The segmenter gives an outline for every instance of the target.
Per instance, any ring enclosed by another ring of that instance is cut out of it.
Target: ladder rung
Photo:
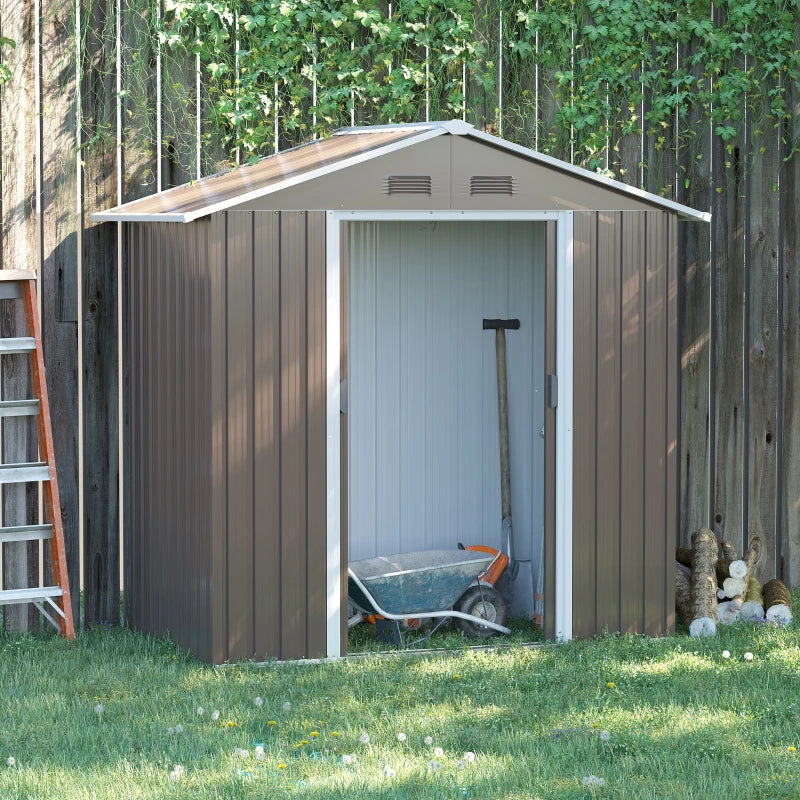
[[[35,352],[36,348],[36,343],[34,338],[30,337],[23,337],[19,338],[4,338],[0,339],[0,354],[14,354]]]
[[[37,399],[26,399],[28,400],[10,401],[0,401],[0,417],[27,416],[37,415],[39,413],[40,401]]]
[[[16,542],[42,540],[48,540],[52,538],[52,525],[17,526],[0,528],[0,543],[5,542]]]
[[[63,593],[61,587],[57,586],[48,586],[23,589],[16,589],[0,591],[0,605],[16,604],[36,601],[54,597],[60,597]]]
[[[46,462],[38,462],[34,463],[12,464],[0,464],[0,484],[42,481],[50,479],[50,469]]]

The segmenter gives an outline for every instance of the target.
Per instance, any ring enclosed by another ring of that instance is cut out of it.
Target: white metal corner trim
[[[558,404],[556,410],[556,459],[555,472],[556,490],[555,513],[555,635],[557,640],[566,641],[572,639],[573,620],[572,523],[573,483],[573,356],[574,352],[573,211],[559,212],[556,233],[557,244],[556,263],[556,373],[558,377]]]
[[[340,438],[340,263],[340,223],[333,212],[327,212],[326,217],[326,377],[326,431],[327,445],[326,452],[327,490],[326,507],[327,521],[326,620],[327,657],[334,658],[341,656],[341,564],[340,529],[341,487],[340,464],[341,445]]]
[[[341,451],[340,432],[340,258],[340,223],[335,212],[327,212],[326,217],[326,456],[327,487],[326,506],[326,549],[327,553],[326,572],[326,652],[329,659],[341,657],[341,574],[340,519],[341,497],[340,455]]]

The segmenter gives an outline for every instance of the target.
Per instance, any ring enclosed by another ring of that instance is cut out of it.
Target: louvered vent
[[[432,179],[430,175],[391,175],[387,177],[386,187],[386,191],[388,195],[401,194],[419,194],[432,195]]]
[[[495,194],[513,195],[514,191],[514,181],[513,176],[507,175],[475,175],[470,178],[470,195]]]

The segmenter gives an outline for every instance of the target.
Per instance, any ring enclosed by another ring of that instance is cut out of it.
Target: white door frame
[[[340,355],[341,351],[340,244],[342,223],[354,221],[556,221],[556,372],[558,379],[558,394],[555,428],[556,447],[555,556],[555,630],[557,640],[572,639],[572,509],[573,349],[573,211],[407,211],[326,211],[326,349],[327,499],[327,657],[334,658],[341,656],[342,607],[340,602],[342,559],[340,547],[341,476],[340,471]]]

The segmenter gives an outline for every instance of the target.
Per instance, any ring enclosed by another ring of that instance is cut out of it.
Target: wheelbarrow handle
[[[511,329],[516,330],[520,328],[520,319],[489,319],[483,318],[483,329],[486,330]]]

